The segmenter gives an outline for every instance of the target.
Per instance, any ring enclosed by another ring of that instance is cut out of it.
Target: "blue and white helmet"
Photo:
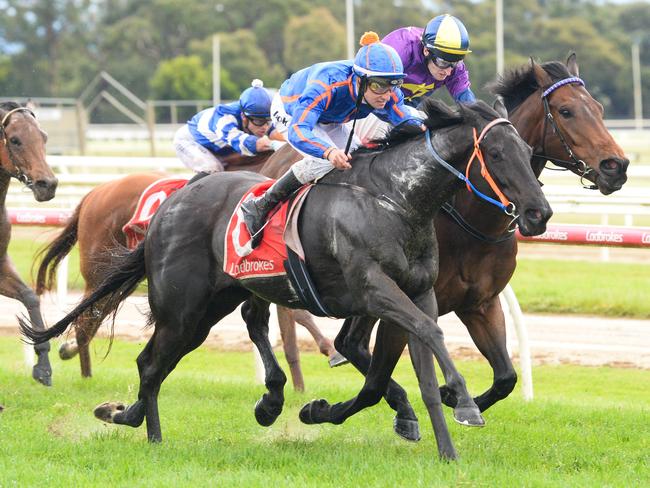
[[[265,118],[269,118],[270,116],[271,98],[268,92],[263,86],[263,81],[255,78],[252,82],[250,87],[243,91],[239,98],[239,102],[241,107],[242,113],[248,117]]]
[[[361,47],[355,56],[353,68],[356,75],[367,78],[382,78],[395,80],[395,84],[406,76],[401,59],[393,47],[380,42],[378,35],[374,32],[366,32],[360,39]]]

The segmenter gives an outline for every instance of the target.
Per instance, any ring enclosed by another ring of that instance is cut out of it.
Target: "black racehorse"
[[[321,399],[304,406],[299,416],[304,423],[340,423],[363,408],[376,404],[384,394],[392,372],[407,342],[412,350],[421,350],[415,365],[423,397],[432,418],[441,457],[457,457],[444,421],[432,357],[423,350],[432,351],[441,367],[448,388],[458,398],[453,417],[461,424],[483,426],[484,420],[447,352],[437,320],[437,306],[432,287],[439,267],[432,218],[461,181],[459,171],[465,171],[478,152],[498,186],[512,203],[501,204],[511,214],[517,208],[520,231],[527,235],[542,233],[552,212],[529,165],[531,150],[509,123],[483,102],[453,110],[431,99],[425,105],[427,133],[407,136],[396,132],[377,150],[356,151],[351,171],[332,171],[312,189],[303,207],[299,228],[310,271],[325,305],[335,317],[372,316],[380,320],[375,348],[364,386],[354,399],[332,405]],[[144,244],[121,258],[114,271],[95,292],[44,334],[21,320],[21,328],[28,338],[37,342],[62,334],[73,320],[99,300],[108,297],[108,309],[116,308],[146,276],[154,334],[137,360],[140,377],[139,399],[128,407],[110,402],[97,408],[95,414],[106,421],[138,427],[146,417],[148,440],[162,440],[157,401],[160,385],[183,356],[202,344],[212,326],[243,302],[242,315],[266,369],[265,384],[268,390],[255,405],[255,417],[261,425],[271,425],[282,411],[286,377],[277,362],[267,337],[269,301],[293,308],[303,307],[286,276],[238,281],[223,272],[224,237],[230,216],[245,191],[264,178],[248,173],[211,175],[176,193],[163,204],[153,220]],[[487,170],[473,166],[469,176],[487,175]]]
[[[517,376],[506,347],[505,322],[498,295],[506,287],[516,268],[517,242],[510,230],[511,220],[468,192],[458,191],[436,216],[434,222],[441,260],[437,280],[434,286],[441,316],[453,310],[466,326],[472,338],[493,369],[493,384],[474,399],[482,412],[511,393],[516,383]],[[620,189],[627,180],[626,171],[629,161],[604,124],[602,106],[589,94],[580,78],[576,56],[572,53],[565,64],[555,61],[539,64],[533,62],[507,73],[489,86],[493,93],[502,97],[510,120],[524,140],[534,148],[530,164],[535,175],[539,177],[548,161],[579,176],[581,183],[606,195]],[[368,347],[375,317],[353,317],[346,320],[335,341],[336,348],[362,372],[367,371],[370,361]],[[412,410],[405,393],[397,383],[391,381],[385,399],[397,412],[397,418],[410,417]],[[441,389],[442,401],[452,408],[456,401],[454,395],[443,385]],[[414,422],[410,431],[396,431],[400,435],[410,440],[418,440],[419,434]]]

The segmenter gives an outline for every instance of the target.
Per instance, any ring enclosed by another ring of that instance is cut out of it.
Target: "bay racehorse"
[[[6,209],[6,199],[11,179],[15,178],[32,191],[35,201],[42,202],[54,198],[58,181],[46,161],[46,146],[47,135],[39,126],[33,113],[28,109],[13,102],[0,102],[0,279],[0,294],[20,301],[27,309],[31,321],[37,329],[45,330],[41,314],[39,299],[32,289],[21,280],[7,252],[11,234],[11,226]],[[52,372],[48,355],[50,347],[48,342],[34,346],[38,361],[32,369],[32,375],[35,380],[47,386],[51,385]]]
[[[414,364],[443,458],[457,457],[443,418],[431,353],[437,357],[449,390],[458,398],[453,417],[462,424],[479,426],[485,423],[448,353],[437,321],[437,307],[433,287],[439,263],[432,218],[461,182],[462,172],[484,176],[504,191],[496,204],[517,219],[521,233],[528,235],[542,233],[552,212],[529,165],[531,151],[507,120],[482,102],[453,110],[433,99],[422,106],[428,117],[426,134],[404,135],[395,130],[379,149],[355,151],[351,170],[331,172],[314,185],[303,206],[299,228],[310,272],[324,304],[334,317],[369,316],[380,318],[376,344],[364,386],[354,399],[332,405],[322,399],[308,403],[299,414],[304,423],[340,423],[362,409],[377,403],[385,392],[392,372],[408,340],[411,351],[422,350]],[[264,178],[252,173],[216,173],[182,189],[165,201],[153,218],[144,243],[118,259],[111,274],[93,294],[45,333],[20,320],[22,331],[31,340],[40,342],[62,334],[79,315],[108,297],[107,310],[113,310],[147,277],[151,320],[156,330],[137,360],[140,377],[139,399],[128,407],[110,402],[96,408],[95,415],[106,421],[137,427],[146,419],[148,440],[162,440],[157,400],[161,384],[182,358],[203,342],[212,326],[243,302],[242,314],[251,337],[261,354],[266,371],[266,392],[255,406],[255,417],[261,425],[271,425],[283,409],[285,377],[268,342],[268,309],[270,301],[291,308],[304,308],[286,276],[238,281],[223,272],[224,238],[229,219],[245,191]],[[470,165],[478,155],[483,169]],[[485,191],[486,183],[477,183],[478,190]]]
[[[498,296],[508,283],[516,268],[517,242],[509,228],[511,221],[489,205],[461,188],[435,217],[434,222],[440,252],[440,267],[435,289],[440,316],[454,311],[466,326],[478,349],[488,360],[493,370],[493,383],[485,392],[473,398],[482,412],[511,393],[517,381],[517,376],[506,347],[505,319]],[[589,93],[580,79],[576,57],[573,53],[565,62],[531,63],[514,70],[490,85],[491,92],[503,98],[510,120],[521,136],[535,150],[530,162],[535,175],[539,177],[547,162],[571,171],[592,184],[588,187],[608,194],[621,188],[626,180],[626,171],[629,161],[604,125],[602,107]],[[362,371],[368,371],[370,359],[368,345],[375,318],[368,317],[348,320],[337,337],[334,345],[349,361]],[[407,395],[392,382],[387,399],[390,405],[398,409],[398,418],[411,414],[412,408],[402,401]],[[288,168],[287,163],[274,159],[268,161],[263,173],[272,177],[282,175]],[[453,407],[457,400],[444,385],[441,389],[445,404]],[[418,430],[397,433],[411,440],[419,439]],[[280,329],[295,329],[290,317],[280,321]]]
[[[117,246],[126,246],[126,236],[122,230],[134,213],[141,194],[149,185],[168,175],[158,172],[130,174],[118,179],[99,185],[83,197],[65,226],[57,236],[41,250],[37,258],[36,292],[40,295],[53,287],[58,266],[63,258],[68,255],[74,246],[78,244],[80,263],[80,272],[85,281],[84,298],[90,295],[104,279],[109,268],[112,250]],[[75,339],[64,342],[59,349],[61,359],[69,359],[79,354],[82,377],[92,377],[92,370],[89,344],[106,316],[102,311],[101,303],[78,318],[75,324]],[[296,310],[298,320],[307,328],[316,341],[321,352],[328,357],[333,366],[345,361],[336,351],[331,340],[321,333],[309,313]],[[281,334],[287,362],[290,366],[294,387],[300,391],[304,390],[304,381],[300,370],[295,327]],[[250,157],[242,157],[237,153],[222,159],[227,171],[243,170],[258,172],[273,152],[266,152]],[[278,311],[279,318],[284,321],[285,308]]]
[[[517,242],[507,230],[509,221],[466,192],[460,191],[434,220],[440,248],[440,270],[435,288],[441,315],[453,310],[467,327],[474,341],[493,368],[493,385],[475,399],[482,412],[510,393],[516,384],[516,374],[506,348],[505,321],[498,296],[510,279],[516,266]],[[510,119],[521,135],[535,150],[530,164],[538,177],[548,161],[574,172],[604,194],[608,194],[622,187],[626,180],[626,171],[629,161],[604,126],[601,105],[593,99],[580,80],[575,55],[570,55],[566,64],[551,62],[539,66],[534,63],[513,71],[490,86],[491,90],[502,97],[510,113]],[[344,326],[335,343],[340,352],[363,371],[367,370],[369,359],[367,347],[374,318],[349,320]],[[410,412],[410,407],[396,399],[406,399],[406,395],[389,390],[387,400],[401,412]],[[441,390],[446,404],[453,407],[455,399],[443,385]],[[416,431],[406,436],[412,440],[419,436]]]

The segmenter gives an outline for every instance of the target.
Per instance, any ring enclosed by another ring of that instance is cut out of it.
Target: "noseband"
[[[594,190],[598,188],[597,185],[592,184],[588,185],[584,183],[584,179],[594,171],[584,161],[576,157],[559,128],[550,110],[548,97],[552,92],[561,87],[568,84],[578,84],[585,87],[584,81],[578,77],[569,77],[555,83],[542,92],[541,97],[544,105],[545,115],[542,140],[541,153],[535,153],[534,156],[546,159],[556,165],[565,170],[570,170],[580,176],[581,182],[584,188]],[[545,155],[545,144],[548,124],[550,124],[554,133],[557,135],[563,147],[569,156],[571,160],[564,160],[557,158],[552,158]]]
[[[10,122],[10,116],[14,113],[22,111],[27,112],[35,119],[34,113],[26,107],[18,107],[7,112],[0,122],[0,135],[2,142],[6,148],[9,159],[15,170],[15,174],[3,168],[1,169],[11,176],[15,178],[26,186],[26,187],[31,189],[33,182],[22,170],[16,162],[14,156],[7,139],[6,128]]]
[[[478,136],[475,128],[473,129],[474,143],[474,150],[467,165],[466,174],[461,173],[448,163],[438,154],[433,146],[431,139],[430,132],[426,130],[426,139],[428,147],[435,160],[459,179],[464,182],[468,190],[487,202],[500,208],[504,213],[512,218],[511,225],[519,216],[516,210],[515,204],[509,201],[498,187],[491,176],[485,164],[483,155],[479,145],[489,130],[493,127],[500,124],[505,124],[512,125],[510,121],[504,118],[497,118],[486,125]],[[500,200],[498,201],[482,193],[473,185],[469,179],[469,172],[474,159],[478,159],[481,165],[481,174]]]

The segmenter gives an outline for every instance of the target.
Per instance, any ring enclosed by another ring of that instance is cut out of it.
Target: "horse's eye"
[[[493,161],[497,161],[500,160],[501,156],[499,151],[495,148],[492,148],[488,150],[490,157]]]
[[[12,144],[16,146],[20,146],[21,144],[21,142],[19,138],[14,136],[15,137],[11,137],[9,140],[11,143]]]
[[[563,108],[559,110],[560,115],[564,118],[567,119],[572,117],[573,115],[571,111],[567,109]]]

